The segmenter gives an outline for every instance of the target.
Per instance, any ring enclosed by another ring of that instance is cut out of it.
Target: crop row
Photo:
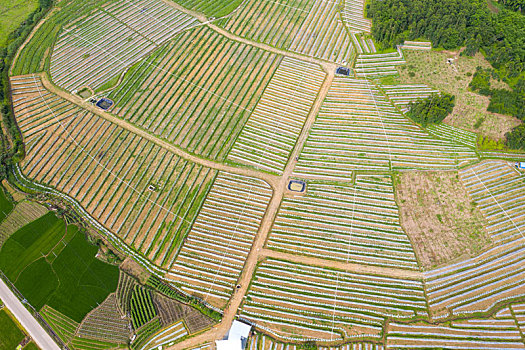
[[[112,112],[127,120],[144,128],[157,135],[193,152],[210,158],[223,160],[235,141],[246,121],[280,62],[280,57],[257,48],[230,40],[205,27],[199,27],[176,36],[171,43],[158,50],[150,57],[135,66],[128,72],[120,85],[108,95],[116,103]]]
[[[250,39],[254,41],[265,43],[278,48],[288,49],[295,37],[299,35],[302,24],[308,16],[313,5],[313,1],[305,0],[281,1],[283,0],[271,1],[247,0],[232,15],[217,22],[223,27],[236,35]]]
[[[111,3],[104,8],[99,8],[86,18],[64,29],[54,47],[51,59],[50,72],[54,82],[61,87],[71,91],[87,85],[94,89],[100,87],[124,70],[126,66],[130,65],[144,57],[157,47],[180,31],[197,24],[197,20],[190,16],[176,10],[159,0],[142,0],[133,2],[129,1]]]
[[[325,73],[316,65],[288,58],[282,60],[281,64],[275,73],[229,154],[228,160],[249,165],[268,171],[279,173],[283,171],[312,105],[322,84]]]
[[[474,149],[476,148],[477,142],[477,134],[469,131],[464,130],[443,123],[431,125],[427,127],[427,131],[432,135],[440,138],[452,141],[463,144]]]
[[[178,321],[172,325],[163,329],[152,337],[145,343],[140,347],[141,350],[148,349],[150,350],[172,345],[176,340],[188,335],[188,333],[182,321]]]
[[[261,180],[221,172],[215,181],[194,224],[166,278],[171,279],[179,285],[181,289],[202,299],[218,307],[223,307],[231,295],[249,252],[272,193],[270,186]]]
[[[484,329],[480,329],[472,328],[470,324],[453,323],[453,327],[429,325],[423,324],[419,325],[413,324],[406,325],[397,323],[390,323],[387,336],[386,347],[389,349],[418,349],[435,348],[458,349],[523,349],[524,344],[521,339],[521,336],[515,325],[511,330],[494,329],[494,321],[490,320],[484,320]],[[513,324],[509,322],[509,327]]]
[[[22,201],[16,205],[13,209],[0,223],[0,248],[8,238],[19,229],[47,213],[47,209],[43,206],[35,202],[27,201]]]
[[[40,313],[44,319],[51,327],[56,334],[65,342],[70,342],[73,338],[76,332],[79,325],[78,323],[54,309],[49,306],[45,305],[40,311]]]
[[[400,46],[404,49],[423,50],[430,50],[432,49],[432,45],[431,42],[424,42],[408,41],[404,41],[404,43]]]
[[[338,4],[334,1],[316,0],[313,6],[310,10],[297,35],[294,37],[289,50],[315,57],[343,64],[349,63],[353,59],[354,53],[350,37],[345,29],[338,12]]]
[[[511,240],[525,238],[525,204],[522,199],[523,191],[523,176],[510,167],[507,162],[495,161],[487,161],[460,171],[460,177],[473,201],[475,201],[488,222],[487,229],[491,235],[494,242],[499,243]]]
[[[17,77],[12,80],[15,114],[26,144],[27,155],[21,165],[23,173],[33,180],[55,188],[77,200],[91,216],[153,262],[163,266],[169,264],[190,227],[215,176],[215,171],[184,160],[149,141],[76,106],[44,90],[37,77]]]
[[[134,289],[137,284],[136,280],[132,277],[126,273],[120,271],[118,284],[116,292],[115,291],[118,306],[123,314],[125,315],[129,314],[130,310],[129,300]]]
[[[379,175],[358,175],[354,187],[343,183],[337,184],[309,183],[306,196],[288,196],[282,203],[268,242],[268,247],[294,254],[302,254],[327,259],[334,259],[347,262],[414,269],[418,269],[417,261],[409,239],[401,227],[391,177]]]
[[[381,54],[362,54],[358,55],[355,65],[355,72],[358,77],[372,77],[392,75],[397,75],[396,66],[401,65],[406,63],[402,52],[399,48],[397,52]]]
[[[350,35],[354,45],[358,54],[369,53],[375,53],[376,49],[372,39],[366,35],[352,32]]]
[[[87,315],[82,322],[78,330],[77,335],[83,338],[87,338],[116,343],[126,344],[130,334],[129,320],[126,316],[121,314],[117,305],[117,301],[115,293],[111,293],[102,304],[101,304]]]
[[[381,85],[380,87],[393,104],[404,112],[408,110],[408,104],[411,102],[415,102],[419,99],[424,99],[430,96],[435,93],[439,93],[439,91],[431,88],[426,85],[401,85],[398,84],[394,85]]]
[[[364,18],[364,0],[344,0],[344,7],[341,12],[342,17],[350,31],[355,32],[362,32],[369,33],[371,30],[371,20]]]
[[[320,112],[311,130],[294,171],[297,176],[329,179],[348,178],[353,170],[425,169],[451,169],[477,159],[475,152],[470,148],[452,141],[436,139],[410,121],[396,110],[385,95],[365,79],[351,79],[344,77],[336,77],[321,108]]]
[[[132,319],[133,328],[136,330],[140,328],[154,318],[157,314],[152,298],[151,291],[142,287],[138,285],[136,285],[131,295],[130,301],[131,321]]]
[[[90,13],[95,7],[104,2],[104,0],[72,0],[61,4],[60,11],[50,11],[44,20],[39,23],[39,27],[35,29],[31,38],[23,47],[18,54],[18,57],[13,65],[12,71],[12,75],[22,75],[39,72],[44,70],[44,62],[51,52],[57,36],[63,25],[73,20],[80,13]]]
[[[442,268],[429,271],[425,273],[425,285],[428,304],[434,318],[447,315],[450,310],[453,315],[470,315],[481,312],[488,312],[500,302],[509,299],[525,296],[525,281],[524,277],[525,267],[525,249],[519,239],[507,243],[501,244],[477,256]]]
[[[356,337],[380,337],[385,317],[404,319],[427,315],[422,282],[413,280],[365,275],[272,259],[267,259],[258,268],[243,305],[241,315],[259,326],[270,328],[285,339],[308,340],[335,340]],[[286,330],[293,330],[293,334],[280,331],[282,325],[286,325]]]

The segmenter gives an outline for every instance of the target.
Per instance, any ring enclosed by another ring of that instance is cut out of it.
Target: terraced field
[[[293,196],[284,199],[268,240],[268,247],[281,251],[349,262],[401,268],[418,269],[418,265],[410,242],[400,225],[398,210],[394,196],[392,180],[390,176],[372,175],[357,175],[355,185],[340,183],[333,184],[309,182],[307,195],[303,197]]]
[[[412,123],[395,108],[384,94],[367,80],[336,77],[324,102],[320,112],[314,124],[294,170],[295,175],[310,178],[332,179],[347,178],[356,170],[373,170],[380,171],[418,169],[452,169],[476,160],[477,156],[472,149],[451,141],[436,139]]]
[[[222,339],[235,318],[251,324],[256,331],[248,340],[247,349],[282,350],[317,348],[322,350],[445,349],[525,349],[525,205],[521,200],[525,176],[513,163],[525,157],[522,153],[480,151],[477,134],[442,123],[423,128],[405,117],[410,103],[441,92],[424,84],[395,84],[399,66],[405,65],[404,50],[430,50],[430,43],[407,41],[395,50],[383,50],[372,41],[370,21],[364,17],[365,1],[285,0],[174,0],[63,0],[40,22],[19,52],[9,75],[14,114],[25,145],[25,155],[8,178],[31,198],[76,210],[67,220],[80,220],[102,239],[97,257],[122,263],[117,287],[117,268],[112,266],[113,288],[80,317],[62,314],[59,306],[42,301],[40,313],[70,349],[112,349],[129,342],[130,349],[210,349],[214,340]],[[7,205],[10,211],[0,224],[0,243],[25,222],[16,213],[33,207],[24,201]],[[49,247],[43,257],[29,244],[36,258],[51,266],[62,246]],[[57,238],[57,242],[83,239],[77,227]],[[445,180],[462,190],[447,199]],[[38,218],[44,208],[36,205],[27,220]],[[109,109],[98,108],[101,97],[114,102]],[[17,242],[21,248],[30,235],[20,235]],[[432,186],[422,189],[423,179],[432,179]]]
[[[229,40],[204,27],[199,27],[177,36],[172,42],[162,47],[147,59],[139,63],[130,70],[119,86],[108,95],[116,103],[113,113],[132,123],[137,125],[192,152],[214,159],[223,160],[232,146],[280,62],[281,57],[256,48]]]
[[[143,255],[162,266],[169,266],[198,212],[216,174],[214,170],[191,163],[126,130],[76,106],[45,90],[37,76],[14,77],[11,81],[16,114],[27,148],[27,157],[21,165],[23,173],[29,178],[52,187],[67,194],[76,200],[98,221]]]

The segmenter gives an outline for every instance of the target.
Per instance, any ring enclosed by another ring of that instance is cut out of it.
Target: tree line
[[[501,0],[501,6],[497,6],[498,11],[494,12],[490,11],[487,0],[372,0],[367,6],[367,14],[372,20],[372,34],[377,42],[384,47],[396,46],[406,40],[416,40],[422,37],[432,42],[433,47],[448,49],[465,48],[462,54],[473,55],[478,52],[482,52],[493,68],[490,72],[479,69],[474,75],[470,86],[472,90],[490,97],[489,111],[512,115],[525,121],[525,17],[522,13],[524,0]],[[525,149],[525,138],[520,136],[525,133],[525,127],[520,126],[511,131],[507,136],[507,146],[514,148]],[[509,84],[511,90],[490,88],[490,75]]]

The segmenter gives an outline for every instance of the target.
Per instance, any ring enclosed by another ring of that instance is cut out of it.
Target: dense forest
[[[432,94],[430,97],[409,103],[409,111],[407,112],[407,116],[423,126],[430,124],[437,124],[443,121],[446,116],[453,111],[455,97],[452,95],[444,93],[440,94]]]
[[[372,0],[367,6],[367,15],[373,20],[372,33],[376,41],[384,47],[394,46],[408,40],[423,38],[432,42],[433,47],[452,49],[465,46],[463,54],[472,55],[480,50],[494,68],[490,71],[478,70],[473,78],[471,89],[485,95],[490,96],[491,100],[488,111],[513,115],[525,121],[525,17],[522,12],[524,0],[504,0],[491,11],[486,0]],[[525,149],[525,139],[516,138],[513,133],[522,133],[521,129],[515,128],[507,137],[507,146],[514,148]],[[508,83],[513,91],[490,88],[490,76]]]

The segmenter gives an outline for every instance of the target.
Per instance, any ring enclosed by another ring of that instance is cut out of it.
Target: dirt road
[[[40,348],[47,350],[60,350],[60,348],[47,333],[44,329],[35,319],[18,299],[12,291],[8,287],[4,281],[0,278],[0,298],[6,306],[16,318],[18,321]]]

